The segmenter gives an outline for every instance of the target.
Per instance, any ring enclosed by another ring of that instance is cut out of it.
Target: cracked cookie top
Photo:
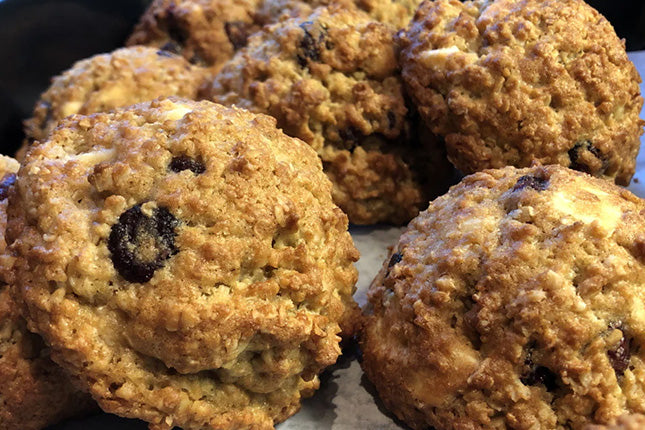
[[[543,164],[558,164],[612,180],[626,186],[633,175],[643,127],[639,115],[643,102],[639,89],[640,77],[626,54],[624,42],[619,39],[608,21],[582,0],[477,0],[473,1],[437,0],[423,3],[401,40],[403,48],[401,53],[402,73],[410,94],[429,127],[436,133],[445,137],[450,160],[464,173],[505,166],[528,167],[535,159]]]
[[[559,429],[580,429],[591,423],[610,423],[623,414],[645,412],[645,201],[608,182],[556,165],[523,169],[509,167],[472,174],[435,201],[410,224],[372,284],[368,294],[371,311],[367,316],[363,343],[365,371],[376,386],[385,404],[412,427],[514,429],[540,428]]]
[[[399,73],[393,27],[375,21],[360,10],[334,6],[326,8],[318,8],[307,18],[293,18],[268,27],[250,38],[248,45],[225,64],[207,91],[209,98],[219,103],[241,107],[273,116],[286,134],[302,139],[315,149],[323,161],[323,168],[334,184],[334,200],[348,215],[351,223],[368,224],[381,222],[406,223],[427,205],[430,198],[446,190],[450,168],[439,144],[431,133],[416,130],[412,112],[407,107]]]
[[[156,429],[249,428],[268,428],[298,411],[300,398],[317,388],[317,373],[337,360],[341,329],[348,335],[353,332],[357,307],[351,298],[358,273],[352,264],[359,257],[347,230],[347,217],[331,202],[331,185],[322,172],[319,160],[309,146],[278,131],[272,118],[205,102],[191,102],[173,98],[145,103],[107,113],[66,118],[48,140],[29,151],[16,180],[15,204],[10,212],[8,236],[15,257],[16,287],[25,304],[26,316],[52,347],[52,356],[81,381],[105,411],[146,420]]]

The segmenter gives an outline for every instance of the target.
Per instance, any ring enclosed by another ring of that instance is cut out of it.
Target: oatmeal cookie
[[[583,430],[641,430],[645,428],[645,415],[634,414],[632,415],[624,415],[618,418],[615,424],[611,425],[592,425],[588,426]]]
[[[62,118],[74,114],[88,114],[108,111],[116,108],[154,99],[161,96],[178,96],[192,99],[196,98],[198,89],[205,77],[203,69],[191,65],[181,57],[168,52],[148,47],[133,47],[119,49],[111,53],[98,55],[78,62],[61,75],[54,78],[48,90],[43,93],[35,106],[32,118],[25,122],[25,131],[27,142],[19,152],[23,157],[29,143],[44,140]]]
[[[434,202],[410,224],[371,285],[368,296],[370,302],[362,344],[364,353],[363,366],[387,407],[414,429],[580,429],[591,423],[609,423],[625,413],[645,413],[645,201],[607,181],[557,165],[519,169],[513,167],[474,173]]]
[[[607,20],[581,0],[478,0],[474,1],[438,0],[423,3],[402,40],[401,64],[403,77],[420,112],[434,132],[445,137],[450,160],[464,173],[510,165],[527,168],[535,159],[544,164],[558,164],[612,180],[626,186],[633,175],[643,127],[639,115],[643,102],[639,89],[640,77],[625,51],[624,41],[620,40]]]
[[[265,0],[259,10],[259,14],[263,19],[264,24],[277,22],[286,15],[304,18],[312,13],[315,8],[325,6],[339,5],[339,7],[348,8],[356,8],[365,12],[369,15],[371,19],[380,22],[391,25],[397,29],[405,28],[409,23],[422,0],[301,0]]]
[[[41,338],[27,330],[26,323],[20,314],[18,306],[10,295],[9,286],[11,275],[7,273],[1,273],[0,284],[0,382],[0,430],[38,430],[71,416],[91,409],[93,404],[90,397],[74,388],[63,370],[51,361]],[[5,238],[7,199],[19,166],[17,161],[8,157],[0,156],[0,265],[3,269],[11,266],[11,258],[5,254],[6,247]]]
[[[264,0],[155,0],[149,6],[126,43],[128,45],[150,45],[182,55],[191,63],[216,68],[230,58],[235,51],[246,45],[247,37],[259,30],[263,24],[256,16],[256,12]]]
[[[183,55],[190,63],[211,67],[214,73],[240,49],[246,45],[248,37],[261,29],[263,25],[275,23],[286,17],[307,17],[316,7],[338,4],[345,8],[357,7],[367,12],[373,19],[394,25],[397,29],[405,27],[413,16],[420,0],[266,0],[154,0],[143,16],[127,41],[127,45],[149,45]]]
[[[317,374],[338,358],[341,327],[350,336],[359,316],[352,295],[357,276],[353,263],[359,257],[347,230],[347,218],[331,199],[331,185],[322,172],[320,162],[309,146],[278,131],[272,118],[205,102],[197,103],[174,98],[159,100],[101,114],[67,117],[51,135],[49,140],[29,151],[16,181],[16,204],[10,207],[7,238],[15,257],[16,289],[24,301],[28,320],[52,347],[52,357],[82,382],[105,411],[148,421],[153,429],[267,429],[298,411],[301,396],[310,395],[318,385]]]
[[[219,103],[233,105],[273,116],[287,135],[298,137],[311,145],[322,159],[324,169],[334,184],[334,200],[348,215],[351,223],[362,224],[386,222],[399,224],[407,222],[426,206],[429,198],[447,189],[447,180],[443,175],[449,162],[444,158],[432,155],[438,146],[432,138],[422,139],[413,130],[414,122],[406,104],[399,74],[392,27],[374,21],[363,12],[339,7],[317,8],[308,18],[293,18],[271,26],[251,37],[247,46],[225,65],[208,90],[208,97]],[[436,166],[426,162],[433,157],[439,162]]]

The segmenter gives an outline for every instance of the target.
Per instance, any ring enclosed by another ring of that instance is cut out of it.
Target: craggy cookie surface
[[[262,18],[265,23],[275,23],[285,18],[285,16],[299,17],[304,18],[311,14],[315,8],[320,7],[337,5],[346,9],[358,9],[368,14],[372,20],[384,23],[392,26],[397,29],[405,28],[413,16],[421,0],[308,0],[264,0],[261,4],[258,14]]]
[[[89,114],[108,111],[116,108],[150,100],[163,96],[177,96],[192,99],[197,98],[197,91],[204,77],[202,69],[192,66],[181,57],[168,52],[148,47],[132,47],[119,49],[111,53],[98,55],[78,62],[61,75],[54,78],[50,87],[41,96],[34,109],[33,117],[25,123],[25,134],[29,143],[45,140],[61,119],[72,114]]]
[[[261,29],[263,25],[274,23],[285,17],[305,17],[311,13],[315,7],[338,3],[347,8],[357,7],[367,12],[373,19],[394,25],[397,28],[404,28],[408,23],[420,2],[419,0],[305,0],[154,0],[142,17],[127,42],[128,45],[151,45],[183,55],[190,63],[212,67],[215,72],[240,49],[246,46],[248,37]]]
[[[20,314],[19,307],[14,301],[10,294],[8,282],[11,275],[3,272],[0,286],[0,430],[13,430],[17,429],[38,430],[80,412],[91,408],[91,400],[89,396],[81,393],[72,386],[63,370],[51,361],[42,339],[27,330],[26,323]],[[6,247],[5,238],[7,198],[19,166],[17,161],[8,157],[0,157],[0,264],[3,268],[11,266],[10,257],[5,254]]]
[[[558,164],[613,180],[622,185],[628,184],[634,172],[642,126],[639,114],[643,103],[639,88],[640,77],[627,56],[623,41],[619,40],[609,22],[582,0],[520,0],[474,1],[438,0],[423,3],[402,40],[403,48],[401,59],[404,79],[420,112],[434,132],[445,136],[450,160],[465,173],[511,165],[527,168],[534,159],[544,164]]]
[[[263,0],[155,0],[149,7],[134,30],[127,42],[128,45],[152,45],[168,51],[180,54],[193,64],[217,67],[230,58],[235,51],[246,45],[247,37],[261,28],[262,22],[255,16]]]
[[[30,150],[16,180],[16,203],[9,212],[8,238],[16,258],[16,288],[25,301],[28,320],[52,347],[52,357],[82,381],[105,411],[149,421],[154,429],[268,428],[298,411],[301,396],[311,394],[318,384],[317,373],[337,359],[341,328],[350,335],[354,328],[357,307],[351,296],[357,276],[353,263],[359,257],[347,230],[347,218],[331,200],[331,187],[312,148],[278,131],[272,118],[212,104],[167,99],[138,105],[112,113],[67,117],[45,143]]]
[[[266,28],[250,38],[248,45],[224,66],[209,90],[211,100],[227,105],[234,105],[273,116],[287,134],[303,139],[315,149],[323,161],[323,168],[334,184],[334,200],[348,215],[351,223],[366,224],[381,222],[405,223],[426,206],[430,197],[446,189],[447,160],[443,157],[432,158],[438,149],[433,137],[423,140],[413,128],[411,116],[406,106],[396,56],[392,26],[374,21],[363,12],[339,7],[317,8],[308,18],[294,18]]]
[[[363,368],[376,386],[386,405],[413,428],[462,429],[580,429],[589,423],[610,423],[622,414],[645,411],[645,201],[606,181],[559,166],[490,170],[468,176],[413,220],[370,287],[368,297],[372,309],[365,322]]]

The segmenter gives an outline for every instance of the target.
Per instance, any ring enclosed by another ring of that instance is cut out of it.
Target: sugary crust
[[[639,89],[640,77],[625,53],[624,41],[620,40],[607,20],[581,0],[521,0],[476,1],[438,0],[423,2],[402,39],[401,61],[403,77],[420,112],[434,132],[445,137],[450,159],[464,173],[510,165],[527,168],[535,159],[544,164],[558,164],[610,179],[621,185],[628,184],[635,170],[635,161],[643,128],[639,115],[643,102]]]
[[[146,420],[156,429],[265,429],[297,412],[301,396],[309,396],[318,385],[317,373],[337,360],[342,325],[349,336],[357,323],[357,307],[352,298],[357,273],[352,263],[359,257],[347,230],[347,217],[331,202],[331,185],[322,172],[319,160],[309,146],[278,131],[272,118],[214,104],[168,99],[136,105],[113,113],[67,117],[52,134],[49,141],[31,149],[18,175],[15,205],[11,206],[8,236],[14,254],[17,291],[25,301],[30,327],[42,334],[52,349],[52,357],[83,382],[105,411]],[[153,261],[151,278],[127,281],[132,274],[126,270],[138,261]],[[126,245],[125,252],[135,252],[133,261],[119,259],[113,240]],[[153,219],[165,232],[163,237],[150,226]],[[123,217],[133,214],[140,223],[133,226]],[[162,243],[165,254],[156,254]]]
[[[586,423],[609,423],[624,413],[645,413],[645,203],[632,194],[605,181],[555,165],[522,169],[489,170],[471,175],[434,202],[410,224],[372,284],[368,293],[370,308],[362,341],[364,370],[376,386],[386,406],[415,430],[433,426],[438,429],[582,429]]]
[[[392,27],[372,20],[363,12],[348,7],[317,8],[308,18],[294,18],[266,28],[250,38],[248,45],[226,64],[215,78],[207,94],[214,101],[227,105],[234,105],[273,116],[288,135],[300,138],[312,146],[323,160],[323,167],[333,183],[335,201],[348,215],[351,223],[366,224],[382,222],[406,223],[424,207],[431,196],[447,188],[447,179],[441,175],[448,170],[445,158],[437,158],[435,167],[425,164],[431,157],[425,150],[438,148],[432,136],[422,142],[412,129],[412,121],[406,105],[399,75]]]
[[[584,430],[641,430],[645,428],[645,415],[634,414],[632,415],[624,415],[618,418],[615,424],[611,425],[592,425],[586,426]]]
[[[9,287],[5,281],[8,276],[4,272],[0,284],[0,382],[0,430],[13,430],[17,429],[38,430],[72,415],[91,409],[92,405],[90,397],[74,388],[63,370],[52,362],[42,341],[38,336],[29,332],[16,304],[10,294]],[[7,195],[11,181],[10,177],[18,171],[18,162],[12,158],[1,156],[0,161],[0,188],[2,195],[0,199],[0,265],[3,271],[10,263],[10,257],[5,254],[6,245],[5,240]]]
[[[89,114],[109,111],[116,108],[154,99],[163,96],[176,96],[192,99],[196,98],[199,87],[205,78],[205,70],[191,65],[179,56],[153,48],[140,47],[120,48],[111,53],[98,55],[77,62],[69,70],[54,78],[50,87],[41,96],[34,108],[33,117],[25,122],[26,145],[20,152],[23,157],[27,145],[35,141],[44,141],[61,119],[72,114]]]

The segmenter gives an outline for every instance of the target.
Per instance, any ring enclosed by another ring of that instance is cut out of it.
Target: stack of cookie
[[[15,160],[5,159],[0,226],[4,306],[0,311],[0,373],[13,383],[0,387],[0,429],[37,428],[94,407],[93,399],[104,411],[146,420],[152,429],[268,429],[291,416],[318,387],[318,374],[340,356],[340,340],[360,333],[365,369],[387,407],[413,428],[462,429],[583,428],[596,425],[638,428],[645,404],[645,202],[613,184],[627,185],[632,177],[642,131],[640,79],[608,21],[580,0],[437,0],[392,2],[388,0],[155,0],[137,25],[126,47],[79,62],[52,82],[25,124],[26,139]],[[363,317],[353,299],[358,255],[347,230],[348,224],[410,224],[372,283]],[[460,172],[471,175],[418,213],[459,178]]]

